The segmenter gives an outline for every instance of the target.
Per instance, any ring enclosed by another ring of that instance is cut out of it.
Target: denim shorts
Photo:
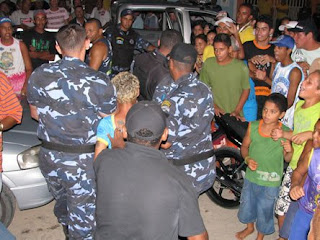
[[[274,208],[275,202],[278,196],[279,187],[271,187],[261,186],[251,182],[245,179],[244,184],[241,195],[240,204],[240,208],[238,214],[239,221],[245,224],[249,223],[256,222],[256,227],[259,232],[265,235],[269,235],[275,232],[274,223]]]
[[[295,215],[299,208],[299,204],[298,201],[292,201],[287,212],[285,216],[284,222],[280,230],[279,231],[279,236],[286,239],[289,239],[290,230],[294,219],[295,217]]]

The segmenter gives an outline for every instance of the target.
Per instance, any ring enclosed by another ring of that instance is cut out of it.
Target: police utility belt
[[[42,142],[42,147],[47,149],[50,150],[68,153],[93,153],[95,150],[95,146],[94,144],[86,145],[70,145],[54,143],[45,141],[46,140],[41,140]]]
[[[195,163],[209,158],[213,156],[215,152],[213,148],[212,150],[198,154],[194,155],[181,159],[168,159],[170,163],[176,166],[182,166],[190,164],[194,164]]]

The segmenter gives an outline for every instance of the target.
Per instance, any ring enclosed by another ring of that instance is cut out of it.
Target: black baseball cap
[[[298,21],[297,25],[293,28],[287,29],[293,32],[303,32],[307,34],[310,32],[317,36],[318,32],[318,30],[313,20],[312,19],[308,19],[304,20]]]
[[[195,49],[192,45],[184,43],[177,43],[173,48],[169,55],[170,57],[171,58],[179,62],[187,63],[190,64],[194,64],[196,61],[197,57],[197,53]]]
[[[127,133],[131,136],[143,140],[154,140],[162,135],[166,127],[166,114],[162,110],[160,105],[153,101],[142,101],[133,105],[127,114],[126,119],[126,123]],[[137,133],[143,129],[146,129],[154,133],[150,136],[141,136]]]
[[[120,16],[121,18],[127,15],[133,15],[133,11],[130,9],[125,9],[121,12]]]

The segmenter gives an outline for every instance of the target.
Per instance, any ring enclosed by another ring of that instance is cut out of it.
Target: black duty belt
[[[195,163],[209,158],[213,156],[215,152],[213,148],[212,150],[198,154],[194,155],[181,159],[169,159],[169,162],[176,166],[182,166],[190,164],[194,164]]]
[[[42,147],[47,149],[50,150],[62,152],[71,153],[93,153],[95,150],[95,145],[70,145],[60,144],[49,142],[42,140]]]

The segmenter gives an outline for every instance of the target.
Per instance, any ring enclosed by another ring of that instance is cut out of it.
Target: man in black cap
[[[112,71],[112,76],[116,75],[117,73],[129,70],[134,54],[134,50],[141,50],[152,51],[156,48],[146,40],[145,40],[137,33],[131,28],[133,23],[133,11],[129,9],[126,9],[121,12],[120,24],[111,27],[106,30],[105,35],[107,39],[111,42],[113,54]]]
[[[208,86],[197,79],[193,72],[197,56],[197,53],[193,46],[183,43],[178,43],[173,48],[170,54],[169,69],[173,82],[168,85],[162,83],[158,85],[153,97],[158,102],[162,104],[162,109],[169,114],[167,121],[169,132],[167,143],[160,145],[167,158],[187,175],[192,181],[194,186],[198,193],[204,192],[213,185],[215,177],[215,158],[212,150],[211,125],[214,115],[213,99],[212,94]]]
[[[296,46],[293,50],[293,52],[291,56],[292,60],[298,62],[301,67],[304,69],[305,79],[309,73],[309,68],[317,57],[318,59],[320,55],[320,42],[317,41],[318,34],[318,30],[313,20],[311,18],[306,20],[298,21],[298,24],[293,28],[287,30],[294,32],[294,38]]]
[[[96,216],[97,226],[95,236],[95,240],[106,239],[120,240],[124,239],[155,240],[178,240],[178,235],[189,239],[206,240],[208,237],[199,210],[196,191],[190,186],[191,184],[182,172],[169,164],[165,155],[159,149],[161,143],[167,139],[168,133],[166,126],[166,115],[158,104],[150,101],[143,101],[134,105],[129,111],[126,117],[126,123],[123,134],[128,141],[124,149],[112,149],[101,152],[94,164],[96,175],[97,187]]]

